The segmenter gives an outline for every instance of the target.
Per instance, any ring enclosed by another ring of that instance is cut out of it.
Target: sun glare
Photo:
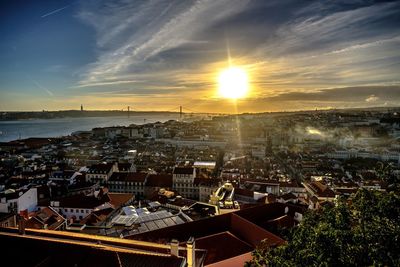
[[[219,95],[225,98],[236,99],[245,97],[247,93],[248,89],[248,78],[246,73],[243,69],[236,67],[230,67],[224,70],[220,73],[218,81],[219,87]]]

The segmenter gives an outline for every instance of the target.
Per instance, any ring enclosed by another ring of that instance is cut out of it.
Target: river
[[[131,115],[130,118],[121,116],[115,117],[93,117],[71,118],[41,119],[6,121],[0,121],[0,142],[5,142],[18,139],[23,139],[31,137],[56,137],[68,135],[76,131],[83,131],[90,130],[97,127],[123,126],[127,126],[131,124],[142,124],[156,122],[164,122],[171,119],[175,120],[179,118],[179,114],[144,114],[142,115]]]

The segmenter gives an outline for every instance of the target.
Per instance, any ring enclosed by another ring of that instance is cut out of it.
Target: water
[[[94,117],[72,118],[44,119],[19,120],[11,121],[0,121],[0,142],[5,142],[21,138],[22,139],[32,137],[56,137],[69,135],[73,132],[90,130],[97,127],[122,126],[127,126],[131,124],[142,124],[156,122],[158,121],[163,122],[173,119],[175,120],[179,118],[179,114],[146,114],[142,115],[133,115],[128,118],[123,116],[115,117]]]

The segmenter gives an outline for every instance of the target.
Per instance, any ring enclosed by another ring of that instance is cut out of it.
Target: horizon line
[[[332,108],[323,109],[325,108],[307,109],[290,110],[272,111],[246,112],[239,113],[217,112],[181,112],[187,114],[218,114],[231,115],[250,114],[273,113],[281,113],[304,112],[327,111],[348,110],[352,110],[375,109],[387,109],[400,108],[400,104],[399,106],[383,106],[361,107],[354,107]],[[128,110],[108,109],[103,110],[99,109],[89,109],[85,110],[75,109],[65,109],[63,110],[38,110],[16,111],[0,111],[2,113],[34,113],[57,112],[67,112],[71,111],[82,112],[121,112],[128,113]],[[130,110],[129,113],[147,113],[145,112],[154,113],[180,113],[179,111],[161,110]]]

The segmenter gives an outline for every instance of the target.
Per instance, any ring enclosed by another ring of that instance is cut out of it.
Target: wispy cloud
[[[133,80],[116,80],[114,81],[108,81],[89,83],[84,83],[71,87],[74,88],[79,88],[90,87],[101,86],[105,86],[125,84],[130,84],[138,82],[139,81]]]
[[[196,35],[218,21],[234,14],[245,8],[247,1],[238,0],[230,1],[225,0],[217,1],[203,0],[192,3],[177,1],[147,1],[142,4],[131,4],[123,6],[123,12],[121,6],[113,5],[99,12],[86,10],[85,6],[78,16],[94,26],[97,31],[99,46],[106,49],[99,56],[97,62],[90,65],[80,84],[98,83],[105,79],[115,78],[120,75],[132,72],[152,71],[164,63],[162,59],[153,59],[165,51],[187,44],[207,44],[206,40],[196,40]],[[114,39],[121,40],[115,44]]]
[[[69,7],[71,5],[66,5],[66,6],[56,9],[41,16],[41,18],[44,18],[50,16],[59,12]]]
[[[44,91],[50,96],[54,96],[54,93],[52,92],[48,89],[40,84],[35,80],[32,79],[32,81],[36,87]]]
[[[378,97],[373,94],[369,96],[364,100],[367,102],[375,102],[379,100],[379,97]]]
[[[76,88],[91,88],[90,93],[103,91],[98,87],[108,87],[108,92],[125,90],[131,94],[147,95],[144,91],[158,96],[164,93],[153,88],[185,88],[177,92],[182,99],[204,99],[211,96],[216,87],[215,80],[217,71],[226,64],[226,43],[230,46],[234,63],[244,67],[249,71],[252,84],[252,95],[246,101],[257,98],[265,102],[280,99],[287,94],[302,101],[308,101],[303,96],[323,95],[331,88],[366,88],[371,85],[383,86],[400,84],[400,80],[397,76],[400,71],[400,29],[394,26],[398,20],[396,15],[400,7],[398,2],[375,3],[368,1],[360,1],[350,4],[344,4],[339,1],[327,3],[323,1],[296,1],[290,0],[270,2],[256,1],[201,0],[197,1],[91,1],[82,3],[78,18],[95,28],[98,51],[97,60],[86,67]],[[377,103],[386,98],[375,92],[361,94],[355,101],[361,105]],[[376,102],[366,101],[371,94],[380,98]],[[326,99],[327,105],[332,104],[330,99]],[[171,95],[171,91],[165,89],[165,93]]]

